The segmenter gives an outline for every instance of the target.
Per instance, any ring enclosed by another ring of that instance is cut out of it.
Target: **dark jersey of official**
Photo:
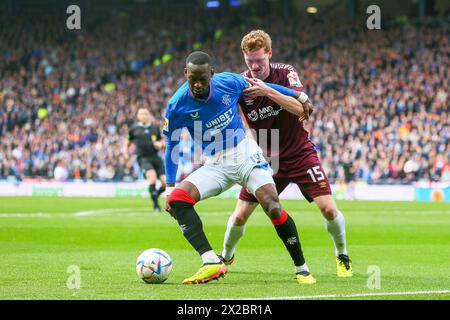
[[[128,139],[133,142],[136,146],[137,156],[139,157],[144,156],[149,157],[157,155],[158,150],[154,148],[153,143],[156,141],[161,140],[161,134],[159,126],[152,124],[145,126],[140,123],[136,123],[130,128],[129,132]]]
[[[258,143],[263,150],[264,154],[270,157],[279,157],[280,165],[280,173],[275,176],[284,176],[283,172],[290,176],[294,176],[304,169],[297,166],[295,167],[283,168],[283,163],[290,163],[294,160],[302,157],[306,157],[307,153],[315,152],[314,146],[309,139],[308,133],[299,121],[297,116],[283,109],[277,104],[267,97],[263,97],[249,98],[244,96],[238,101],[241,107],[244,115],[250,128],[254,129],[257,135]],[[281,63],[270,63],[270,75],[263,81],[271,83],[282,85],[298,91],[302,90],[303,86],[294,67],[290,65]],[[270,129],[278,129],[279,137],[279,144],[278,151],[273,146],[271,136]],[[252,77],[251,73],[248,69],[243,75],[250,78]],[[259,129],[267,129],[267,134],[260,132]],[[295,161],[298,163],[304,161]]]

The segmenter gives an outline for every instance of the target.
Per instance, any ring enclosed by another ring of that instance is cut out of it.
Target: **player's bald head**
[[[210,56],[206,53],[202,51],[195,51],[190,54],[186,59],[186,67],[191,66],[201,66],[206,65],[211,66],[211,60]]]

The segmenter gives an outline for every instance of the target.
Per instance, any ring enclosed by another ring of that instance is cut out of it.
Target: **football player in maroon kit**
[[[308,133],[304,128],[302,119],[284,109],[266,97],[243,96],[239,102],[244,117],[249,128],[253,129],[257,139],[266,156],[272,159],[272,167],[275,173],[273,177],[279,194],[285,189],[290,182],[296,183],[304,196],[310,202],[315,202],[325,219],[326,228],[334,242],[337,268],[337,276],[342,277],[352,277],[352,265],[347,253],[344,216],[339,210],[331,195],[331,188],[327,177],[322,167],[313,143],[308,139]],[[261,30],[253,30],[242,38],[241,47],[248,70],[242,74],[246,77],[277,84],[301,91],[303,87],[300,81],[296,70],[293,66],[282,63],[269,63],[272,56],[271,38],[267,33]],[[258,204],[256,198],[242,187],[233,216],[229,218],[224,238],[223,250],[220,258],[227,264],[233,263],[236,246],[239,240],[244,235],[246,222]],[[272,143],[270,130],[278,130],[279,140]],[[311,103],[308,99],[304,104],[304,110],[312,107]],[[262,82],[254,83],[254,90],[258,90],[258,86],[265,86]],[[260,133],[260,129],[266,129],[266,133],[263,138]],[[278,162],[278,170],[273,166],[275,158]],[[267,138],[267,148],[261,145]],[[273,148],[278,143],[278,148]]]

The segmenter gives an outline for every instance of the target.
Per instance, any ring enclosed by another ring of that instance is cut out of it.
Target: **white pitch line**
[[[50,213],[46,212],[46,213],[42,212],[34,213],[0,213],[0,218],[46,218],[67,217],[80,217],[96,215],[103,214],[117,214],[124,213],[128,215],[136,213],[145,213],[149,212],[149,209],[143,208],[119,208],[117,209],[103,209],[97,210],[81,211],[70,213]]]
[[[119,208],[117,209],[101,209],[97,210],[81,211],[73,213],[73,215],[78,216],[86,216],[104,214],[116,213],[121,212],[119,213],[134,212],[140,212],[149,211],[149,209],[143,208],[138,209],[136,208]]]
[[[0,213],[0,218],[34,218],[38,217],[41,218],[54,217],[69,216],[73,214],[54,213],[56,214],[44,213]]]
[[[410,295],[420,295],[443,294],[450,294],[450,290],[437,290],[433,291],[417,291],[395,292],[357,293],[355,294],[324,294],[320,295],[298,296],[287,296],[269,297],[247,298],[223,299],[226,300],[236,300],[234,299],[243,300],[299,300],[316,299],[339,298],[365,297],[380,296]]]
[[[408,214],[422,215],[433,214],[450,214],[450,210],[425,210],[421,211],[415,210],[411,211],[407,210],[401,211],[403,210],[391,210],[393,211],[385,210],[377,210],[379,211],[372,210],[362,211],[369,214],[371,213],[380,214],[390,214],[388,215],[395,214],[399,215]]]

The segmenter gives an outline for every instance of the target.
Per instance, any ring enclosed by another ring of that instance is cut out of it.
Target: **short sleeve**
[[[161,140],[162,138],[161,133],[161,129],[159,125],[157,127],[156,125],[157,136],[157,140]]]
[[[226,75],[228,76],[231,83],[230,84],[236,89],[236,93],[239,95],[242,95],[243,90],[244,90],[251,86],[251,85],[241,74],[233,73],[229,73]]]
[[[134,127],[133,127],[129,130],[128,135],[128,140],[131,141],[134,139],[134,135],[133,130],[134,132]]]
[[[163,121],[163,126],[162,131],[165,136],[167,136],[176,129],[177,129],[177,126],[175,117],[176,113],[172,111],[174,109],[172,104],[168,104],[165,115]]]

